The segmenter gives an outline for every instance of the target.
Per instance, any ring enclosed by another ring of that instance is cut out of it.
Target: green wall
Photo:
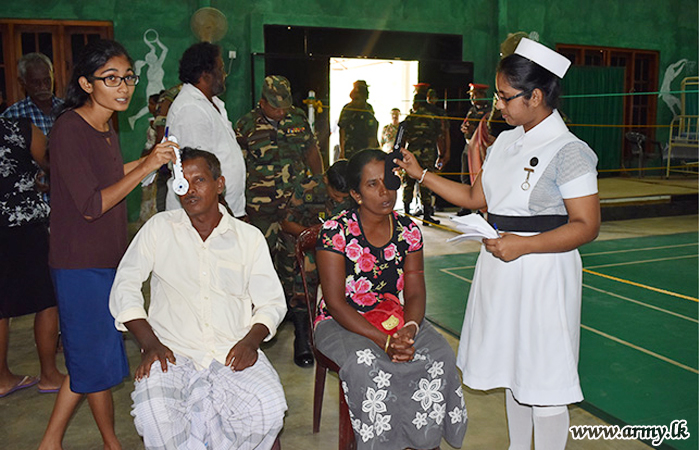
[[[560,43],[659,50],[660,54],[660,78],[668,65],[682,58],[694,61],[694,66],[686,69],[697,74],[698,38],[698,0],[648,0],[644,2],[629,0],[531,0],[524,2],[513,0],[385,0],[381,2],[374,0],[160,0],[93,0],[89,2],[70,0],[34,0],[16,1],[2,0],[2,17],[9,18],[108,20],[113,21],[115,38],[125,45],[135,60],[142,58],[149,50],[143,41],[143,32],[150,28],[157,30],[161,40],[170,50],[165,66],[165,87],[178,83],[177,66],[180,54],[196,40],[190,31],[189,18],[201,6],[213,6],[227,15],[229,26],[227,35],[219,43],[227,56],[229,50],[235,50],[238,57],[232,61],[225,99],[230,119],[235,120],[249,109],[251,102],[250,52],[264,52],[263,26],[267,24],[370,29],[443,33],[463,35],[463,58],[474,63],[474,79],[493,84],[493,70],[498,60],[499,43],[510,31],[538,32],[543,43],[551,46]],[[120,116],[121,140],[125,159],[130,160],[139,156],[145,135],[146,119],[140,119],[132,132],[125,118],[137,112],[146,102],[145,84],[138,87],[128,113]],[[668,124],[672,118],[664,104],[659,102],[658,123]],[[138,204],[138,193],[130,197],[131,206]],[[680,76],[672,87],[678,88]],[[132,220],[136,210],[130,207]]]
[[[571,44],[651,50],[659,51],[659,84],[663,80],[664,70],[671,64],[684,58],[694,62],[694,66],[686,65],[684,72],[675,79],[672,85],[672,90],[679,90],[682,77],[698,75],[698,0],[649,0],[645,1],[623,0],[612,1],[608,0],[528,0],[527,4],[508,0],[499,0],[498,34],[502,36],[513,30],[538,31],[541,42],[552,47],[556,44]],[[664,103],[659,101],[657,107],[657,124],[670,124],[673,116]],[[668,139],[667,129],[661,127],[657,132],[657,140],[664,141]]]

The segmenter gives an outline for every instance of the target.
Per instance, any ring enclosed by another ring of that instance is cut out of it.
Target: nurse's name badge
[[[527,191],[531,186],[529,182],[529,178],[532,173],[534,173],[534,169],[532,169],[537,165],[539,161],[537,157],[532,157],[529,162],[530,166],[534,167],[533,168],[527,167],[523,168],[525,169],[523,170],[527,172],[526,179],[521,185],[521,189]]]

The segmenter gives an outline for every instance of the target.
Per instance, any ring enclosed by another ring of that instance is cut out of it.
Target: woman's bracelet
[[[413,325],[416,327],[416,331],[415,335],[417,335],[419,331],[420,328],[416,321],[412,320],[405,323],[404,326],[405,327],[409,325]]]
[[[429,169],[425,168],[422,173],[422,175],[418,181],[419,184],[422,184],[426,175],[426,173],[429,171],[427,170]]]
[[[392,335],[387,335],[387,338],[386,343],[384,349],[385,353],[387,352],[389,347],[391,336]]]

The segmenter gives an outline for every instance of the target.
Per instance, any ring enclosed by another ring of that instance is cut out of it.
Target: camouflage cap
[[[274,108],[281,108],[285,109],[292,106],[292,99],[290,83],[288,79],[282,76],[276,75],[270,75],[265,78],[262,88],[262,97]]]

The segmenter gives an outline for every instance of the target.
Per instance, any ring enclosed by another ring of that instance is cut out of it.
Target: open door
[[[313,27],[300,27],[284,25],[264,25],[265,50],[264,54],[255,54],[252,59],[253,91],[259,93],[260,78],[260,64],[264,64],[264,75],[277,74],[286,76],[291,82],[295,106],[306,108],[302,102],[307,96],[309,90],[315,91],[317,99],[323,100],[325,104],[330,95],[329,82],[329,62],[331,57],[394,59],[419,62],[419,80],[429,82],[442,100],[446,100],[451,135],[450,162],[444,171],[456,173],[461,172],[460,157],[465,142],[460,130],[461,122],[469,107],[467,88],[473,77],[473,62],[462,62],[462,36],[445,34]],[[330,129],[330,118],[327,110],[316,116],[317,131],[324,160],[328,161],[328,140]]]

